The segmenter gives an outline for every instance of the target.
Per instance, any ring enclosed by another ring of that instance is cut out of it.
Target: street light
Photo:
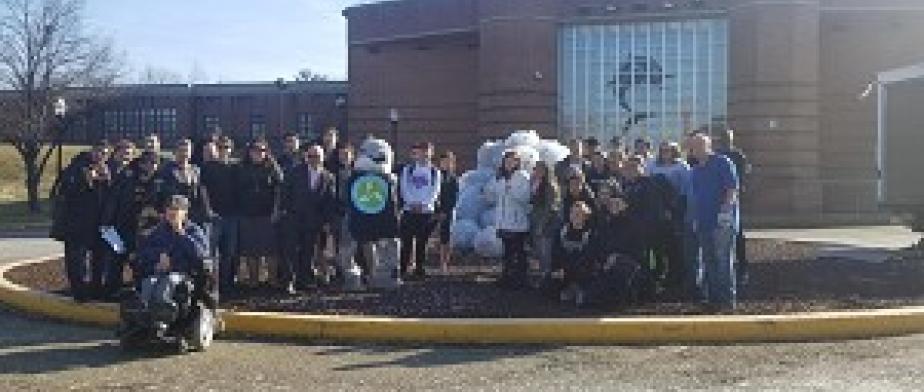
[[[346,114],[344,109],[346,106],[347,102],[346,98],[342,95],[338,95],[334,102],[336,110],[335,114],[337,118],[338,125],[337,125],[340,132],[346,133]],[[345,134],[344,138],[348,139],[348,134]]]
[[[398,109],[392,107],[389,111],[389,117],[391,125],[391,137],[394,149],[398,150],[398,134],[399,114]]]
[[[63,149],[64,118],[66,117],[67,107],[66,100],[62,97],[58,97],[53,103],[53,111],[56,118],[58,119],[56,136],[57,138],[57,168],[59,177],[63,169]]]
[[[284,78],[278,78],[275,83],[276,86],[279,92],[279,122],[280,132],[284,134],[286,132],[285,128],[284,113],[284,91],[287,86],[286,82]]]

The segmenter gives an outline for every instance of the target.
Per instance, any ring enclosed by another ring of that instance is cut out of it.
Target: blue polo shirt
[[[715,230],[718,226],[718,216],[725,198],[725,193],[730,189],[738,189],[738,177],[733,164],[725,155],[713,154],[702,164],[694,165],[690,174],[689,193],[693,206],[698,231],[708,231]],[[736,230],[738,225],[738,206],[737,199],[732,209]]]

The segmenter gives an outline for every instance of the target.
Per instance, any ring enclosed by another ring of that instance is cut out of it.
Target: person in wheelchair
[[[210,343],[214,331],[217,302],[214,293],[214,280],[208,246],[208,240],[202,229],[188,219],[189,203],[187,197],[176,195],[169,198],[165,209],[163,221],[153,230],[138,252],[138,264],[142,278],[140,293],[136,292],[124,298],[120,312],[122,317],[119,332],[123,345],[132,346],[144,340],[174,342],[182,352],[188,349],[204,350]]]

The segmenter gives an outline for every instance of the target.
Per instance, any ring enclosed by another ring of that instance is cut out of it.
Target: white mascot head
[[[362,171],[368,171],[384,173],[391,173],[394,160],[394,154],[391,146],[385,140],[369,137],[361,144],[354,164],[356,169]]]

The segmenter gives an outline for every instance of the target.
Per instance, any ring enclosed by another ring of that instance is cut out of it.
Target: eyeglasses
[[[316,154],[309,154],[311,155],[306,155],[305,154],[306,158],[312,159],[316,159],[320,158],[320,156]]]

